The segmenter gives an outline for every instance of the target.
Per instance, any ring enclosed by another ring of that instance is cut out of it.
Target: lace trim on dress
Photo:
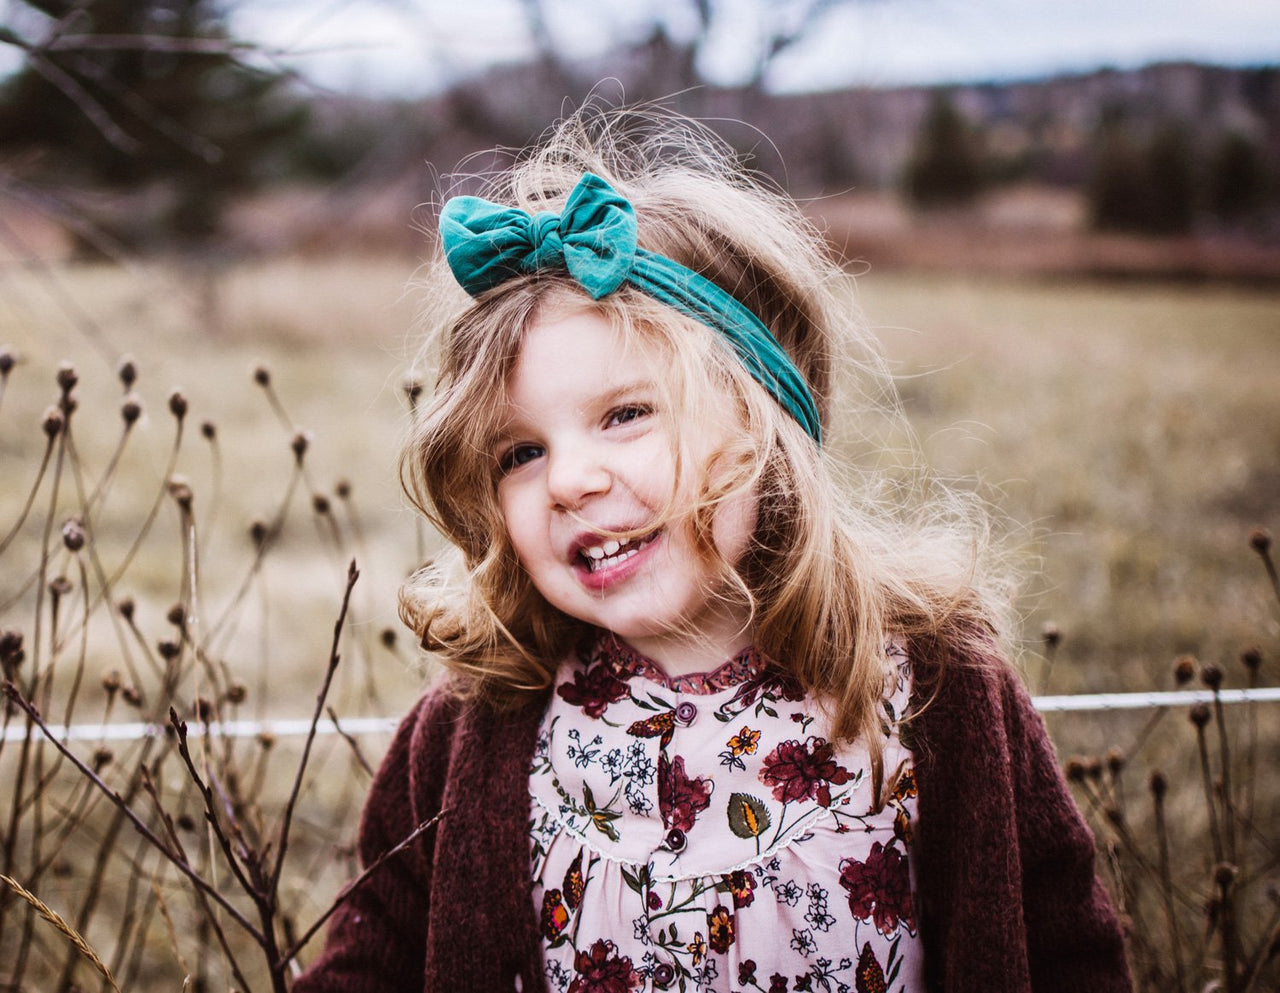
[[[637,676],[659,684],[673,692],[696,695],[708,695],[758,678],[771,668],[771,662],[751,645],[709,672],[670,676],[657,663],[636,651],[613,635],[602,635],[596,646],[593,658],[606,664],[617,677],[624,679]]]

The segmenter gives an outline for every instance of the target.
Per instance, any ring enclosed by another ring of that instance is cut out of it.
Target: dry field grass
[[[402,386],[412,358],[412,263],[398,257],[354,261],[278,261],[225,270],[208,294],[197,272],[76,268],[0,272],[0,337],[19,357],[0,394],[0,627],[24,632],[27,659],[15,670],[20,685],[41,667],[57,669],[43,687],[49,720],[138,719],[159,702],[154,688],[134,710],[102,685],[102,674],[116,668],[126,683],[163,684],[163,640],[177,646],[170,694],[188,719],[203,697],[241,717],[309,717],[325,670],[349,558],[361,564],[331,699],[339,716],[402,713],[423,679],[396,629],[395,587],[431,545],[395,490],[395,454],[405,420]],[[1280,610],[1248,538],[1251,527],[1280,525],[1280,291],[869,272],[856,278],[856,300],[898,373],[904,406],[930,462],[990,499],[1012,523],[1010,541],[1031,577],[1024,600],[1024,667],[1033,689],[1066,692],[1169,689],[1174,658],[1186,654],[1223,666],[1228,687],[1246,684],[1240,651],[1260,646],[1263,682],[1273,682],[1280,649]],[[113,829],[110,805],[46,745],[32,774],[49,778],[44,805],[14,782],[24,759],[11,741],[0,754],[0,811],[7,869],[70,923],[82,915],[84,935],[131,990],[180,989],[187,974],[218,990],[239,986],[179,876],[149,856],[128,827]],[[1150,831],[1145,772],[1158,764],[1174,782],[1167,808],[1182,834],[1174,849],[1187,874],[1178,909],[1186,928],[1203,927],[1203,901],[1213,896],[1194,731],[1178,711],[1152,722],[1150,713],[1053,716],[1050,727],[1063,754],[1124,750],[1127,772],[1084,779],[1081,797],[1115,809],[1126,789],[1134,832]],[[280,930],[295,935],[323,910],[351,868],[348,850],[367,776],[346,741],[320,738],[302,787],[280,899]],[[1277,877],[1280,837],[1275,770],[1280,754],[1280,707],[1253,711],[1260,735],[1253,827],[1248,911],[1255,944],[1272,919],[1262,884]],[[9,900],[0,954],[0,988],[21,947],[26,989],[54,989],[67,974],[85,989],[101,982],[56,930]],[[267,838],[289,795],[298,745],[245,740],[201,761],[255,787],[241,812]],[[136,635],[95,598],[97,565],[64,549],[58,529],[88,503],[95,560],[109,577],[125,559],[154,504],[157,515],[111,595],[133,598]],[[51,461],[31,513],[8,542],[49,446],[40,426],[62,361],[76,366],[74,449]],[[154,818],[155,802],[200,824],[199,803],[171,749],[145,758],[157,768],[156,799],[135,795],[137,808]],[[118,358],[132,354],[143,411],[102,494],[93,494],[123,433]],[[231,890],[209,829],[178,826],[193,861]],[[102,778],[123,792],[148,745],[116,743]],[[1160,930],[1154,895],[1122,895],[1139,926]],[[101,851],[113,852],[97,906],[83,913]],[[179,473],[195,494],[190,521],[165,487]],[[1046,621],[1064,633],[1051,667],[1039,651]],[[1231,741],[1243,750],[1250,726],[1241,709],[1227,716]],[[188,403],[179,446],[168,397],[178,387]],[[57,612],[47,584],[61,574],[71,583]],[[271,988],[262,964],[244,966],[252,989]],[[249,536],[255,520],[270,525],[265,555]],[[364,737],[359,748],[374,762],[386,738]],[[1110,848],[1113,863],[1131,863],[1135,854],[1119,841]],[[257,952],[234,934],[229,941],[246,964]],[[291,448],[299,431],[309,439],[304,459]],[[253,380],[257,368],[269,370],[270,390]],[[187,630],[165,618],[179,604]],[[23,715],[10,709],[6,727],[22,727]],[[78,754],[93,763],[92,740]]]

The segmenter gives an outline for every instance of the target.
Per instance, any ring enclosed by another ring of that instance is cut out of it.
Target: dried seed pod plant
[[[1112,747],[1104,760],[1075,756],[1065,762],[1067,777],[1086,802],[1115,897],[1126,920],[1134,977],[1141,990],[1199,991],[1212,988],[1238,993],[1274,989],[1280,980],[1280,897],[1276,853],[1277,828],[1274,787],[1258,786],[1267,762],[1259,763],[1259,702],[1233,695],[1229,704],[1225,698],[1235,675],[1247,689],[1258,690],[1266,661],[1262,648],[1252,644],[1240,651],[1238,668],[1179,655],[1171,667],[1172,682],[1179,690],[1200,687],[1202,696],[1185,709],[1184,741],[1189,736],[1191,761],[1165,754],[1175,768],[1153,768],[1147,777],[1147,802],[1125,798],[1123,773],[1139,757]],[[1261,558],[1279,609],[1280,605],[1268,532],[1258,527],[1248,537],[1248,544]],[[1160,710],[1138,738],[1140,750],[1165,711]],[[1107,774],[1089,774],[1102,763]]]
[[[7,502],[0,544],[0,652],[4,681],[0,776],[5,796],[0,826],[0,987],[18,989],[191,988],[287,989],[298,955],[330,913],[349,868],[352,810],[372,771],[357,740],[343,732],[317,744],[316,730],[325,712],[336,725],[343,711],[377,707],[368,657],[379,643],[378,627],[357,622],[354,527],[340,528],[324,493],[306,501],[305,455],[315,458],[323,443],[293,426],[265,368],[254,376],[287,428],[278,434],[274,466],[254,471],[261,485],[251,498],[268,509],[237,541],[215,525],[213,508],[227,507],[214,422],[202,422],[207,462],[184,442],[184,426],[195,402],[177,389],[168,394],[169,427],[145,419],[145,363],[125,357],[116,371],[126,396],[100,400],[118,408],[117,435],[101,452],[81,437],[81,420],[96,417],[93,376],[62,362],[54,373],[54,402],[35,424],[39,446],[9,446],[29,456],[6,462],[6,475],[29,486],[20,500]],[[284,658],[267,623],[272,596],[264,577],[274,556],[294,556],[303,542],[334,581],[312,596],[329,622],[313,626],[303,701],[310,731],[279,748],[271,731],[235,738],[232,718],[257,705],[281,708],[296,691],[267,684],[271,658]],[[6,390],[36,389],[10,347],[0,351]],[[313,757],[322,749],[328,782],[317,785]],[[340,489],[347,523],[353,516],[348,482]],[[326,526],[302,529],[308,509]],[[23,426],[5,419],[5,442]]]

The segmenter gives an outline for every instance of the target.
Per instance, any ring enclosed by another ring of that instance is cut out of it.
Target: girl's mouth
[[[637,554],[642,548],[654,540],[661,533],[661,529],[624,541],[609,539],[595,545],[584,546],[579,549],[577,555],[590,574],[609,569],[618,565]]]

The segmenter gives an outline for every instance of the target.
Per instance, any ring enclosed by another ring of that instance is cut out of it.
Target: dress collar
[[[611,633],[602,633],[596,642],[593,661],[604,663],[618,678],[625,679],[638,676],[660,684],[672,692],[697,695],[707,695],[734,687],[760,677],[773,667],[771,662],[753,646],[749,646],[711,671],[673,676],[667,674],[657,662],[643,655]]]

